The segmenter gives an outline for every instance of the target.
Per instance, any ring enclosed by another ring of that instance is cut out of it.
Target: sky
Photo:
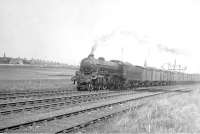
[[[165,67],[169,63],[173,63],[176,59],[176,63],[182,65],[183,67],[187,66],[186,72],[196,73],[200,73],[200,63],[198,59],[200,56],[199,48],[200,42],[200,1],[196,0],[0,0],[0,54],[6,53],[7,56],[14,57],[37,58],[61,62],[76,65],[80,64],[80,61],[90,53],[92,46],[96,48],[94,52],[95,57],[105,57],[106,60],[116,59],[136,65],[144,65],[145,60],[148,66],[152,66],[158,68]]]

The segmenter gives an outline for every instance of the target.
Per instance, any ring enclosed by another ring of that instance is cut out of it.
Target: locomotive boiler
[[[83,59],[80,64],[80,69],[76,73],[72,80],[77,83],[77,89],[80,90],[92,90],[111,89],[118,90],[123,89],[127,89],[139,87],[154,86],[162,86],[176,84],[184,84],[195,83],[200,81],[200,75],[198,74],[188,74],[179,72],[175,72],[164,70],[154,68],[150,67],[146,67],[138,66],[116,60],[107,61],[102,57],[96,59],[92,53],[88,57]]]
[[[80,69],[76,73],[74,80],[75,81],[77,82],[77,89],[80,90],[99,90],[109,88],[114,88],[118,89],[123,86],[123,81],[122,77],[123,73],[123,63],[119,61],[115,60],[109,61],[104,61],[106,60],[102,57],[95,59],[93,54],[90,54],[88,57],[83,59],[80,64]]]

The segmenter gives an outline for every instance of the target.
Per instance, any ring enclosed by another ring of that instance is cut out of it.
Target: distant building
[[[33,58],[29,60],[25,58],[21,58],[19,57],[17,58],[7,57],[5,51],[2,56],[1,58],[0,56],[0,64],[22,64],[20,65],[24,64],[28,65],[26,64],[33,65],[46,65],[44,66],[51,65],[65,65],[67,64],[63,64],[56,62],[49,61],[38,59],[33,59]]]
[[[23,60],[19,58],[12,58],[14,59],[10,59],[9,64],[21,64],[22,65],[23,64]]]
[[[10,58],[8,58],[0,57],[0,64],[9,64],[9,62]]]
[[[9,62],[11,58],[7,57],[6,56],[5,51],[2,58],[1,56],[0,59],[0,64],[9,64]]]

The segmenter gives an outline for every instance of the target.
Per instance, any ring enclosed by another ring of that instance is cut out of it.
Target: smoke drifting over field
[[[179,49],[171,48],[166,47],[168,46],[164,46],[160,44],[157,44],[157,48],[162,51],[173,54],[179,55],[183,54]]]
[[[134,65],[139,65],[143,67],[144,63],[148,65],[153,67],[160,68],[166,63],[171,63],[176,59],[178,64],[188,66],[187,72],[193,73],[193,72],[189,66],[191,65],[189,58],[190,55],[189,55],[188,51],[187,51],[182,48],[177,48],[172,46],[174,45],[168,45],[168,42],[161,41],[154,37],[152,37],[148,34],[140,33],[133,30],[125,29],[121,28],[116,28],[105,34],[100,34],[97,39],[93,41],[94,45],[90,48],[90,53],[87,54],[94,54],[96,58],[97,57],[103,57],[107,60],[111,60],[115,59],[120,60],[124,62],[128,62]]]
[[[111,33],[103,35],[101,37],[94,41],[94,45],[92,47],[90,54],[94,54],[95,50],[97,49],[98,45],[100,45],[105,42],[109,40],[113,37],[115,37],[113,36],[117,33],[116,32],[114,29]]]
[[[118,35],[122,35],[126,37],[130,37],[134,39],[139,43],[137,44],[141,44],[143,45],[148,42],[147,41],[145,38],[141,38],[134,32],[127,30],[122,30],[116,29],[107,34],[102,35],[101,37],[94,41],[94,45],[92,46],[90,54],[94,54],[94,53],[99,46],[100,45],[101,45],[106,42],[113,39],[114,37]]]
[[[126,30],[122,30],[121,29],[120,34],[125,36],[129,36],[133,38],[138,41],[138,42],[140,45],[144,45],[149,42],[145,39],[146,37],[147,36],[141,37],[139,37],[137,33],[130,31]]]

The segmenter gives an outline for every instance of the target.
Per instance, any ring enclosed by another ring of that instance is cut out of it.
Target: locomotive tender
[[[95,59],[93,54],[91,54],[86,58],[84,58],[81,62],[79,71],[76,71],[76,72],[75,76],[71,79],[74,81],[74,85],[76,81],[77,83],[77,90],[92,90],[111,89],[118,90],[123,89],[127,89],[139,87],[156,86],[161,86],[177,84],[186,84],[198,82],[200,81],[200,75],[198,74],[188,74],[179,72],[169,71],[148,67],[136,66],[129,63],[125,63],[117,60],[105,61],[105,59],[101,57],[97,59]]]

